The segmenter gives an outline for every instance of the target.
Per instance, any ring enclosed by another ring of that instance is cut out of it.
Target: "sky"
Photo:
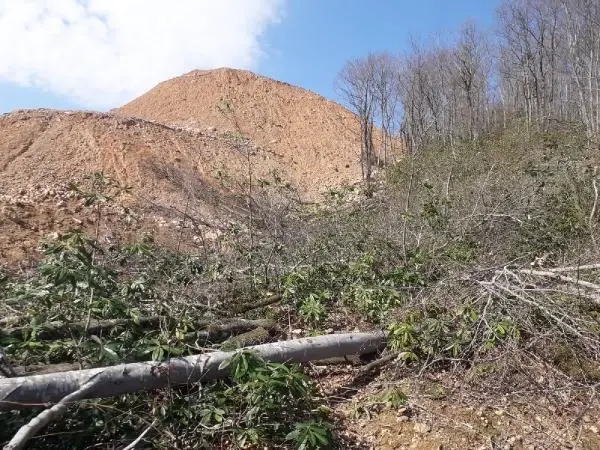
[[[410,38],[424,38],[439,33],[447,35],[469,19],[482,26],[492,26],[497,0],[0,0],[0,113],[25,108],[85,109],[105,111],[130,101],[164,80],[197,69],[208,69],[224,66],[245,69],[309,89],[334,100],[340,100],[335,88],[336,75],[347,60],[378,51],[403,52]]]

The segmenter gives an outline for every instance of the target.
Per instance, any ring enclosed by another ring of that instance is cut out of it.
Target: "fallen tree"
[[[174,320],[161,316],[151,316],[147,317],[142,317],[137,320],[131,319],[118,319],[96,320],[73,322],[54,321],[41,324],[36,328],[36,335],[38,339],[51,339],[69,337],[73,335],[85,335],[100,334],[111,329],[138,326],[144,328],[155,328],[159,326],[161,322],[171,322]],[[23,326],[4,329],[0,329],[0,337],[8,337],[19,338],[32,331],[32,326]],[[199,321],[194,324],[196,327],[203,328],[209,325],[210,321]]]
[[[46,340],[75,336],[92,335],[100,335],[116,328],[138,327],[143,328],[158,328],[162,322],[172,327],[175,323],[174,319],[161,316],[151,316],[135,319],[118,319],[94,320],[68,323],[60,321],[54,321],[39,325],[36,331],[36,338]],[[252,320],[241,318],[233,318],[219,321],[203,320],[195,320],[192,325],[199,331],[188,334],[190,339],[196,337],[213,341],[225,339],[232,334],[248,331],[260,326],[271,330],[275,325],[274,321],[263,319]],[[19,338],[32,331],[32,327],[25,326],[5,329],[0,329],[0,337],[6,337]]]
[[[203,381],[208,381],[227,376],[228,370],[220,366],[235,353],[219,351],[158,362],[141,362],[108,367],[22,377],[0,379],[0,410],[45,406],[49,403],[56,403],[85,386],[85,398],[111,397],[123,394]],[[359,333],[337,334],[257,345],[246,349],[255,352],[266,361],[277,362],[304,362],[354,354],[363,354],[372,353],[382,348],[386,342],[386,336],[382,331],[371,333]],[[88,383],[91,379],[95,380],[91,388]]]
[[[221,342],[226,339],[239,334],[252,331],[261,328],[272,332],[276,327],[275,321],[270,319],[232,319],[224,322],[218,322],[206,327],[206,330],[192,332],[185,334],[185,340],[200,339],[213,343]]]

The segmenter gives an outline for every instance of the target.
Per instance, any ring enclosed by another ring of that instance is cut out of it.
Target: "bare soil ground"
[[[505,395],[492,396],[468,380],[449,373],[399,376],[399,371],[387,370],[366,384],[357,383],[356,376],[357,369],[347,368],[316,370],[320,374],[322,391],[331,400],[347,448],[379,449],[389,450],[402,449],[475,449],[479,450],[496,449],[532,450],[537,449],[600,449],[600,419],[595,412],[600,405],[597,399],[584,395],[579,396],[572,393],[566,398],[539,389],[535,386]],[[406,398],[406,403],[399,406],[385,405],[386,394],[393,391],[401,392]]]

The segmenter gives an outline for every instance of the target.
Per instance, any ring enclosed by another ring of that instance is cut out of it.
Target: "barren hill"
[[[246,168],[247,152],[262,163],[255,176],[268,176],[268,171],[277,167],[277,160],[245,139],[215,133],[191,131],[142,120],[88,112],[61,112],[49,110],[28,110],[9,113],[0,117],[0,262],[24,259],[38,243],[39,239],[50,232],[61,231],[80,225],[94,230],[94,214],[90,208],[83,208],[80,200],[75,200],[67,188],[69,183],[81,181],[85,175],[101,171],[123,185],[131,186],[131,193],[119,198],[112,222],[109,216],[105,225],[106,232],[117,234],[127,231],[138,234],[141,229],[160,235],[162,228],[171,226],[182,217],[184,210],[214,230],[228,223],[229,219],[238,216],[245,204],[240,195],[240,182],[244,181],[241,174]],[[137,213],[132,213],[126,208],[133,208]]]
[[[104,222],[104,235],[135,235],[147,230],[164,241],[182,238],[179,232],[171,232],[185,211],[205,225],[207,233],[214,233],[246,212],[245,186],[251,177],[253,184],[289,186],[304,200],[318,200],[325,189],[360,180],[355,116],[346,109],[311,92],[244,71],[221,69],[212,71],[196,71],[165,82],[133,102],[110,113],[39,110],[22,110],[0,116],[0,263],[27,260],[43,235],[77,226],[96,233],[93,209],[83,208],[67,189],[69,183],[81,181],[86,174],[102,171],[123,185],[132,186],[131,194],[120,198]],[[202,238],[200,230],[196,229],[190,240]]]
[[[299,187],[307,198],[317,198],[318,192],[345,182],[354,182],[360,179],[359,153],[360,145],[355,117],[351,112],[339,105],[309,91],[245,71],[224,68],[210,71],[194,71],[182,76],[163,82],[137,99],[113,112],[119,115],[139,117],[167,124],[195,128],[201,130],[212,127],[225,131],[238,132],[281,157],[281,166],[287,174],[287,179]]]

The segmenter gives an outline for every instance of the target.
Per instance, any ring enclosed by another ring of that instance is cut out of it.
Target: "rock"
[[[523,439],[522,436],[518,435],[511,437],[507,440],[507,442],[511,448],[516,444],[517,444],[521,443]]]
[[[593,425],[589,427],[589,429],[592,433],[597,434],[600,432],[599,428],[597,426]]]
[[[418,422],[414,424],[414,430],[416,433],[425,434],[430,432],[431,431],[431,427],[430,425],[425,423],[420,423]]]

